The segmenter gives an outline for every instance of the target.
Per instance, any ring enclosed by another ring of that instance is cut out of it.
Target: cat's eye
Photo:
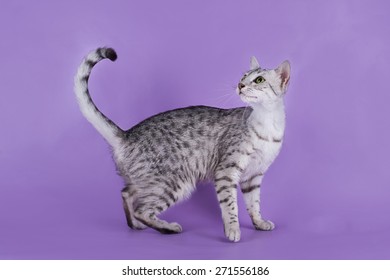
[[[260,76],[259,76],[253,81],[257,84],[259,84],[264,82],[265,81],[264,77]]]

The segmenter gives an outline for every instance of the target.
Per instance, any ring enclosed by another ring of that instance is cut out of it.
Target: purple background
[[[1,56],[0,109],[1,125],[0,150],[0,259],[390,259],[389,105],[390,101],[389,65],[390,59],[390,2],[369,0],[289,1],[48,1],[2,1],[0,12],[0,50]],[[88,51],[103,45],[113,46],[120,56],[116,63],[104,61],[95,68],[90,79],[91,93],[99,108],[123,128],[129,128],[148,116],[168,109],[200,104],[229,108],[243,105],[232,89],[249,66],[249,56],[256,55],[263,67],[275,67],[286,58],[292,65],[291,85],[287,97],[287,128],[284,146],[280,155],[267,174],[262,188],[263,214],[278,226],[273,232],[260,232],[253,229],[240,197],[241,242],[234,244],[225,241],[217,200],[212,185],[201,185],[191,199],[167,211],[164,215],[167,220],[181,223],[185,231],[179,235],[162,235],[150,229],[141,232],[131,231],[126,225],[120,197],[122,181],[116,174],[107,144],[80,113],[73,92],[73,77],[82,58]]]

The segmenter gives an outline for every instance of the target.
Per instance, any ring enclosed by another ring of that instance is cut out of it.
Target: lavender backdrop
[[[0,259],[390,259],[389,116],[390,91],[389,82],[390,4],[386,0],[274,1],[48,1],[2,1],[0,9],[0,74],[0,114],[1,122],[0,157]],[[264,67],[275,67],[286,58],[292,63],[292,79],[286,102],[288,118],[285,144],[280,156],[267,174],[263,187],[263,213],[277,224],[274,232],[254,231],[241,201],[240,217],[242,228],[242,241],[236,245],[225,241],[217,202],[212,185],[202,185],[191,199],[167,211],[165,218],[183,224],[183,234],[167,236],[148,229],[142,232],[130,231],[126,225],[120,199],[121,179],[116,175],[107,145],[80,113],[73,94],[73,76],[82,57],[90,50],[105,45],[115,47],[120,57],[116,63],[104,61],[95,68],[90,81],[91,92],[99,108],[123,128],[129,128],[150,115],[173,108],[201,104],[228,108],[243,105],[232,89],[244,71],[248,69],[250,55],[256,55]]]

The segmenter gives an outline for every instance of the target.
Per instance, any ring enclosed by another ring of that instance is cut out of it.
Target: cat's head
[[[282,98],[286,92],[288,87],[290,76],[290,64],[287,60],[282,63],[275,69],[262,69],[259,64],[256,58],[252,56],[250,66],[250,70],[244,74],[237,86],[236,90],[242,101],[252,106],[256,106],[256,104],[267,104],[276,102]]]

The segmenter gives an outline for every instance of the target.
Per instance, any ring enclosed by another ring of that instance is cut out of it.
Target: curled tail
[[[84,59],[78,69],[74,82],[74,88],[78,103],[81,111],[85,117],[97,130],[106,140],[112,147],[116,147],[121,139],[124,132],[112,121],[102,113],[99,110],[93,102],[90,96],[88,88],[88,81],[92,68],[101,60],[107,58],[114,62],[117,58],[117,53],[111,48],[99,48],[94,51],[90,52]]]

